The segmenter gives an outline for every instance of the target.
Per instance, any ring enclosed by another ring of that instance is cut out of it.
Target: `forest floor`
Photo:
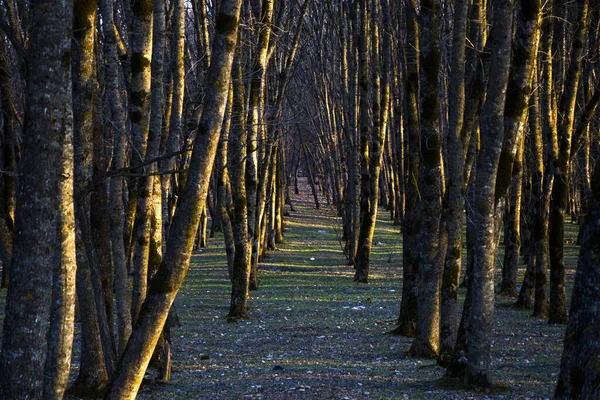
[[[228,323],[225,317],[229,308],[230,290],[222,235],[209,239],[208,248],[196,251],[186,279],[176,301],[181,327],[172,329],[172,378],[168,384],[143,384],[138,399],[540,399],[551,398],[558,372],[565,326],[548,325],[546,320],[530,317],[530,312],[513,309],[514,298],[498,297],[496,301],[492,357],[494,386],[486,393],[464,390],[459,384],[443,379],[444,371],[432,360],[408,358],[405,354],[413,339],[385,334],[394,328],[399,309],[402,284],[401,239],[399,227],[391,225],[388,212],[380,211],[375,234],[369,285],[352,283],[354,270],[347,263],[340,242],[341,224],[333,208],[322,201],[320,210],[315,209],[309,186],[301,180],[300,196],[293,196],[294,208],[285,221],[285,242],[260,263],[260,289],[251,293],[249,320]],[[567,226],[566,257],[570,290],[576,264],[577,248],[573,244],[577,226]],[[460,289],[461,305],[464,298],[464,289]]]

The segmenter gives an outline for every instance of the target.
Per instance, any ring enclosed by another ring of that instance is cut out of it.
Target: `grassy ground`
[[[294,197],[295,210],[286,219],[285,242],[261,264],[260,289],[252,294],[250,320],[228,324],[224,318],[228,311],[230,291],[222,236],[210,239],[208,248],[197,252],[176,302],[182,327],[173,329],[173,377],[169,384],[149,384],[142,387],[139,399],[496,399],[551,398],[558,370],[564,327],[547,325],[546,321],[529,317],[530,311],[515,311],[511,306],[514,299],[498,298],[496,303],[493,350],[494,388],[488,393],[473,393],[441,380],[444,372],[434,361],[406,358],[405,353],[412,339],[384,334],[393,328],[398,314],[402,282],[400,229],[390,223],[387,213],[380,213],[374,243],[369,285],[357,285],[352,282],[353,269],[347,266],[339,241],[340,221],[329,206],[315,211],[307,186],[303,186],[301,195]],[[567,258],[570,268],[575,266],[576,248],[569,244]],[[568,270],[571,283],[573,270]],[[575,234],[572,228],[568,233],[571,237]]]
[[[512,308],[513,299],[498,298],[495,317],[493,352],[494,388],[488,393],[472,393],[440,380],[444,372],[434,361],[406,358],[405,353],[412,339],[384,334],[393,328],[398,313],[402,281],[400,232],[389,222],[388,213],[381,213],[375,234],[370,282],[367,286],[352,283],[353,269],[347,266],[339,241],[340,223],[330,206],[315,210],[306,185],[304,191],[294,202],[296,209],[286,220],[286,241],[261,264],[261,288],[252,294],[250,320],[232,324],[225,323],[229,302],[229,286],[221,236],[211,239],[208,248],[195,255],[191,269],[177,301],[179,312],[183,326],[175,331],[172,381],[169,385],[145,387],[139,396],[145,399],[182,398],[227,399],[376,399],[551,398],[558,370],[564,327],[548,325],[545,320],[530,318],[530,311],[517,311]],[[571,267],[575,265],[575,247],[569,247],[567,257]]]

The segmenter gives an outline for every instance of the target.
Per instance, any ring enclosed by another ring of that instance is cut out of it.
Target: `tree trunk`
[[[419,49],[419,41],[418,26],[414,13],[414,4],[406,3],[407,35],[408,44],[405,48],[406,80],[405,108],[407,108],[405,122],[408,140],[408,146],[405,169],[406,179],[405,211],[402,223],[403,258],[403,280],[402,297],[398,322],[400,326],[395,330],[399,334],[412,337],[415,333],[417,312],[417,302],[418,294],[417,281],[419,262],[417,251],[417,238],[421,223],[420,219],[417,213],[417,203],[419,195],[418,180],[419,180],[420,148],[418,103],[417,97],[418,93],[419,64],[417,56]]]
[[[130,306],[131,296],[127,267],[127,257],[125,252],[124,235],[124,223],[123,218],[125,211],[123,200],[123,192],[124,178],[116,176],[111,179],[110,186],[110,202],[112,210],[109,217],[110,223],[112,254],[115,282],[115,291],[119,338],[119,347],[123,348],[131,332],[132,318]],[[103,22],[105,40],[104,45],[104,50],[106,62],[105,75],[106,87],[105,100],[109,113],[108,117],[115,129],[106,128],[111,131],[114,138],[113,161],[113,168],[118,169],[124,167],[125,155],[125,140],[126,126],[123,101],[119,76],[119,65],[117,47],[116,27],[114,23],[114,17],[113,2],[109,0],[103,0],[101,4],[101,11]],[[110,377],[113,366],[107,365]]]
[[[600,369],[597,356],[600,350],[600,321],[597,317],[597,311],[600,304],[600,293],[597,288],[597,283],[600,279],[600,248],[599,244],[600,226],[597,222],[600,218],[600,168],[597,160],[592,179],[592,191],[579,256],[567,327],[564,342],[564,347],[555,395],[555,399],[591,399],[600,397]]]
[[[443,247],[441,241],[441,231],[442,167],[439,116],[438,84],[440,64],[440,45],[439,32],[441,20],[441,3],[437,0],[429,0],[422,3],[419,56],[420,66],[420,128],[421,158],[419,176],[419,190],[421,198],[417,206],[421,221],[421,226],[427,228],[419,230],[418,239],[419,268],[418,273],[418,301],[415,339],[409,351],[410,356],[430,358],[435,357],[439,354],[439,295],[443,266]]]
[[[581,66],[585,48],[585,42],[588,20],[588,0],[580,0],[576,2],[577,6],[576,20],[572,22],[576,25],[571,52],[571,60],[565,82],[565,88],[559,103],[558,141],[559,141],[558,157],[554,165],[554,176],[549,227],[550,249],[550,290],[549,323],[567,323],[564,253],[564,222],[567,205],[569,186],[571,142],[576,101],[581,71]]]
[[[258,289],[259,284],[257,274],[258,247],[260,223],[261,216],[257,213],[258,208],[259,172],[258,140],[263,118],[264,100],[265,73],[268,59],[267,54],[270,38],[274,4],[274,0],[263,0],[261,9],[260,20],[258,28],[259,33],[257,46],[253,61],[250,85],[247,126],[248,132],[247,146],[246,181],[248,220],[248,228],[252,243],[252,253],[249,289],[254,290]]]
[[[73,305],[62,299],[62,304],[53,303],[53,273],[59,261],[64,271],[63,282],[72,287],[64,292],[72,294],[75,272],[72,209],[65,205],[72,204],[65,191],[72,191],[72,149],[68,149],[72,139],[71,36],[72,6],[70,2],[47,0],[32,3],[30,11],[31,25],[27,71],[27,122],[21,148],[21,157],[16,198],[13,252],[0,357],[0,373],[3,383],[0,389],[0,398],[49,398],[62,395],[64,390],[62,377],[68,374],[70,351],[67,336],[61,346],[65,352],[60,360],[53,359],[57,336],[56,327],[49,317],[68,311]],[[47,386],[45,376],[54,374],[53,368],[58,369],[54,376],[62,378]],[[65,223],[71,225],[62,232]]]
[[[466,370],[469,383],[485,387],[489,385],[489,375],[492,317],[494,302],[494,283],[496,231],[495,226],[495,187],[504,133],[504,110],[510,63],[510,52],[512,25],[513,0],[493,2],[493,12],[494,18],[491,35],[491,47],[494,51],[491,57],[490,76],[487,88],[487,99],[481,115],[481,149],[478,155],[472,218],[477,234],[474,239],[473,256],[473,275],[469,282],[471,295],[471,307],[470,320],[467,325],[467,366]]]
[[[465,0],[460,0],[455,3],[453,40],[452,45],[451,75],[449,80],[448,105],[449,114],[448,149],[448,175],[446,217],[446,226],[448,238],[448,244],[445,257],[441,291],[440,318],[440,353],[442,357],[452,353],[456,342],[458,323],[458,296],[459,278],[462,259],[462,238],[464,222],[464,198],[465,194],[464,173],[464,145],[462,132],[465,101],[465,64],[467,24],[467,17],[469,1]]]
[[[521,236],[520,227],[523,178],[523,156],[525,143],[525,138],[522,136],[512,170],[512,180],[510,192],[510,203],[508,209],[508,217],[506,223],[506,232],[504,237],[505,245],[504,259],[502,269],[502,279],[499,292],[499,295],[509,296],[513,297],[517,295],[516,288],[520,251]]]
[[[233,82],[232,125],[229,135],[229,148],[228,157],[233,203],[232,227],[233,231],[235,252],[231,276],[232,284],[231,303],[228,318],[233,321],[246,317],[248,290],[250,270],[250,255],[248,205],[246,198],[246,158],[247,150],[246,141],[248,135],[243,117],[244,105],[244,87],[242,79],[242,68],[241,51],[237,51],[233,71]],[[237,43],[239,49],[242,43]]]
[[[72,46],[73,62],[74,152],[75,156],[74,175],[75,185],[74,202],[79,211],[75,213],[77,260],[77,294],[81,327],[81,350],[79,374],[76,381],[69,390],[70,394],[79,395],[90,394],[101,395],[108,385],[108,377],[103,356],[98,317],[93,294],[90,266],[85,247],[94,244],[86,243],[81,228],[82,224],[91,225],[91,200],[85,197],[85,191],[93,183],[94,131],[97,127],[94,108],[98,106],[96,90],[96,65],[95,42],[96,28],[96,1],[79,0],[74,3],[74,38]],[[85,218],[86,222],[79,219]]]

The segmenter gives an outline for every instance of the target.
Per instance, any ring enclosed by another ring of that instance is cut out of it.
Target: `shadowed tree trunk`
[[[448,135],[448,184],[446,214],[446,226],[448,237],[448,244],[445,256],[441,293],[440,318],[440,353],[442,357],[453,352],[457,334],[458,324],[458,296],[459,278],[462,259],[462,235],[464,223],[464,198],[465,194],[464,173],[464,141],[462,133],[465,102],[465,63],[467,26],[468,0],[459,0],[455,4],[451,67],[451,75],[449,80],[448,105],[449,114]]]
[[[440,54],[441,2],[437,0],[421,1],[421,22],[419,50],[420,72],[419,92],[420,104],[420,144],[421,156],[419,176],[419,186],[420,200],[417,205],[422,227],[417,235],[419,260],[418,275],[418,300],[415,338],[409,351],[410,356],[431,358],[439,355],[439,308],[440,304],[439,293],[442,277],[444,250],[441,237],[441,210],[443,170],[442,165],[439,114],[438,82],[441,58]]]
[[[473,274],[469,282],[471,299],[470,320],[467,324],[466,338],[467,350],[466,372],[469,383],[484,387],[489,386],[489,375],[492,317],[494,302],[494,280],[496,240],[495,213],[495,185],[504,133],[504,111],[510,63],[510,49],[512,28],[513,0],[493,2],[493,13],[494,17],[490,39],[492,52],[486,102],[482,110],[480,127],[481,147],[476,166],[475,191],[473,196],[472,213],[474,227],[477,234],[474,239],[473,254]]]
[[[14,219],[16,172],[16,155],[15,151],[16,139],[14,109],[14,105],[11,87],[11,77],[9,73],[8,55],[6,49],[6,43],[4,37],[0,41],[0,82],[1,88],[0,99],[3,116],[1,144],[2,142],[2,169],[5,173],[0,178],[0,259],[2,262],[2,276],[0,284],[0,288],[7,288],[9,280],[9,272],[12,249]]]
[[[110,223],[112,255],[114,272],[116,305],[118,327],[119,347],[123,348],[131,332],[132,321],[131,310],[131,291],[127,269],[127,257],[125,252],[124,235],[124,220],[125,208],[123,202],[123,191],[124,181],[123,177],[116,176],[111,179],[110,186],[110,202],[112,210],[109,217]],[[119,67],[116,31],[114,20],[113,2],[109,0],[102,0],[101,5],[104,33],[104,52],[106,61],[105,76],[106,85],[105,100],[108,111],[108,119],[111,123],[107,128],[112,134],[114,139],[113,160],[113,169],[124,168],[126,125],[124,111],[124,99],[120,92]],[[106,364],[110,376],[115,366]]]
[[[554,177],[552,192],[549,233],[550,243],[550,290],[549,323],[567,323],[564,253],[564,222],[569,192],[569,178],[571,166],[570,159],[572,131],[574,123],[575,108],[580,77],[582,60],[585,54],[585,42],[588,20],[588,0],[577,0],[576,7],[575,31],[569,67],[564,84],[564,89],[558,105],[558,157],[554,165]]]
[[[0,393],[1,398],[48,398],[61,397],[67,382],[63,378],[68,375],[71,344],[73,303],[69,304],[74,294],[75,251],[72,201],[73,179],[71,63],[71,37],[72,3],[63,1],[48,0],[32,2],[30,11],[31,25],[27,62],[27,122],[21,148],[21,158],[16,196],[14,242],[0,358],[0,374],[3,378]],[[57,328],[66,330],[62,335]]]
[[[600,320],[597,316],[597,311],[600,304],[600,293],[596,284],[600,279],[600,223],[600,167],[596,159],[596,166],[592,177],[590,201],[582,239],[569,315],[569,320],[564,341],[564,347],[555,395],[555,399],[591,399],[600,397],[600,367],[597,356],[600,351]]]

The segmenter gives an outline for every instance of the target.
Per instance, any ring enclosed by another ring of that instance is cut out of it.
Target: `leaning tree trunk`
[[[72,200],[65,197],[73,184],[72,166],[73,158],[72,149],[65,151],[72,139],[71,40],[72,3],[63,1],[48,0],[32,2],[30,11],[31,27],[29,40],[27,78],[27,122],[21,148],[21,157],[16,198],[14,239],[10,281],[8,290],[0,362],[0,375],[2,379],[0,398],[24,398],[61,397],[66,381],[59,380],[47,385],[45,375],[63,376],[69,372],[70,344],[67,336],[60,346],[65,352],[60,361],[54,358],[58,336],[49,318],[74,306],[65,299],[54,298],[61,303],[53,305],[53,271],[59,262],[68,274],[61,276],[65,285],[74,282],[74,252],[73,221],[66,221],[73,217]],[[70,288],[63,293],[71,293]]]
[[[175,213],[164,257],[157,273],[151,282],[145,302],[107,394],[111,398],[124,398],[133,399],[136,395],[174,299],[188,270],[196,231],[200,220],[200,211],[206,200],[208,188],[226,104],[231,73],[231,66],[236,40],[241,0],[222,0],[215,28],[216,33],[213,45],[213,55],[206,80],[207,89],[205,106],[198,126],[198,130],[190,162],[186,185]]]

